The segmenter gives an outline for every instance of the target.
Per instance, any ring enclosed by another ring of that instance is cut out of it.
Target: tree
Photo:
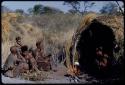
[[[93,2],[87,1],[83,1],[84,6],[82,7],[83,9],[83,11],[80,11],[80,3],[82,2],[78,1],[66,1],[65,0],[64,5],[68,5],[72,7],[73,8],[68,11],[71,13],[78,13],[85,14],[83,13],[87,12],[88,8],[92,8],[90,7],[94,6],[95,3]]]
[[[28,11],[29,13],[35,15],[39,15],[43,13],[43,10],[44,6],[40,4],[37,4],[36,6],[35,4],[33,8],[29,8]]]
[[[81,13],[80,10],[80,2],[78,1],[64,1],[63,5],[64,3],[64,5],[68,5],[73,8],[69,11],[71,11],[72,9],[73,13],[75,12],[76,13]]]
[[[24,14],[24,10],[22,9],[16,9],[15,12],[17,13]]]
[[[44,6],[40,4],[37,4],[39,5],[35,5],[33,8],[33,11],[34,15],[41,14],[43,11]]]
[[[84,1],[84,8],[83,6],[84,10],[82,12],[83,14],[87,12],[88,8],[92,8],[90,7],[94,6],[95,3],[93,2],[88,1]]]
[[[51,14],[59,13],[63,13],[61,10],[54,8],[46,6],[43,8],[45,14],[46,13],[50,14],[53,13]]]
[[[33,14],[33,8],[30,8],[27,10],[29,14]]]
[[[36,5],[32,8],[29,8],[27,11],[30,13],[28,14],[38,15],[45,14],[48,13],[46,14],[57,13],[63,13],[61,10],[54,8],[46,6],[41,5],[39,4],[40,5]]]
[[[112,2],[111,2],[109,3],[108,3],[102,7],[103,8],[99,11],[103,14],[116,14],[118,12],[118,8],[116,4]]]
[[[77,13],[76,12],[76,10],[72,9],[71,9],[67,11],[70,13],[73,14]]]

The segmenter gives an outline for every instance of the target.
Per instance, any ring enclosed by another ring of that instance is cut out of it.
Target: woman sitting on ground
[[[18,56],[17,50],[16,46],[12,46],[11,48],[10,46],[10,52],[11,52],[7,58],[4,65],[3,70],[3,74],[8,77],[16,77],[18,73],[17,68],[19,65],[19,64],[22,60],[23,59],[19,59]]]

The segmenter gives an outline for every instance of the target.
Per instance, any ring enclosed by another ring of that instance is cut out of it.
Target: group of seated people
[[[47,62],[51,62],[50,61],[49,59],[51,58],[48,58],[48,60],[44,54],[43,47],[43,45],[42,40],[36,42],[36,47],[38,47],[34,50],[29,49],[27,45],[22,45],[21,41],[21,37],[16,37],[16,43],[15,45],[10,47],[10,53],[6,60],[4,65],[3,68],[3,75],[8,76],[6,77],[11,77],[11,78],[19,76],[22,73],[26,73],[30,72],[35,71],[39,73],[40,73],[41,70],[43,70],[41,64],[40,66],[40,62],[42,62],[42,60]],[[51,55],[47,56],[48,57],[51,57],[49,56]]]

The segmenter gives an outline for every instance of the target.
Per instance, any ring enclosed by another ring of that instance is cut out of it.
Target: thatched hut
[[[117,64],[118,59],[122,56],[123,58],[123,49],[124,31],[124,25],[123,16],[102,15],[91,14],[89,14],[85,16],[80,24],[80,25],[77,30],[74,34],[70,43],[66,47],[68,50],[65,51],[67,52],[70,62],[71,63],[67,65],[74,65],[75,60],[76,58],[80,65],[80,70],[82,71],[86,71],[92,73],[100,73],[105,75],[106,72],[110,70],[109,69],[111,70],[111,68],[116,62]],[[100,57],[97,56],[99,55]],[[97,50],[98,49],[100,50]]]

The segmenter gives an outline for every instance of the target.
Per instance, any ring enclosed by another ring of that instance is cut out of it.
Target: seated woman
[[[3,72],[4,70],[3,74],[6,76],[11,77],[16,77],[18,73],[16,70],[16,66],[17,68],[19,64],[22,60],[18,58],[18,55],[16,46],[12,46],[11,48],[10,46],[10,52],[11,52],[7,58],[3,67]]]

